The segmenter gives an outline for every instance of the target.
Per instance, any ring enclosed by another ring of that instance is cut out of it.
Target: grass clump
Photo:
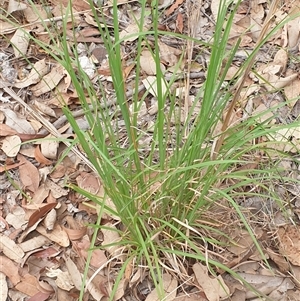
[[[269,192],[269,183],[279,177],[276,168],[267,170],[262,167],[264,153],[268,153],[268,142],[253,143],[279,129],[270,127],[267,122],[259,123],[256,116],[243,120],[232,126],[230,121],[241,90],[242,84],[253,65],[256,53],[278,26],[267,34],[269,19],[267,19],[255,49],[240,68],[234,81],[226,82],[225,77],[239,47],[239,42],[228,51],[229,32],[239,3],[221,1],[215,27],[215,31],[210,43],[205,43],[184,35],[171,34],[176,38],[210,50],[210,58],[205,81],[199,90],[191,107],[187,105],[187,98],[177,99],[172,88],[173,84],[181,74],[176,72],[167,80],[161,66],[159,43],[161,36],[172,35],[158,29],[160,13],[157,1],[152,2],[149,9],[145,0],[140,2],[140,18],[136,20],[139,30],[136,34],[134,68],[136,78],[129,97],[123,66],[122,47],[127,39],[120,39],[117,2],[113,1],[113,29],[105,23],[105,15],[103,10],[95,8],[91,1],[90,6],[107,51],[115,102],[112,110],[111,105],[101,81],[97,82],[99,92],[80,65],[80,58],[75,43],[71,49],[67,39],[68,18],[63,19],[59,45],[53,35],[51,46],[36,42],[52,54],[53,58],[63,66],[70,76],[89,125],[89,131],[81,130],[68,105],[62,108],[76,135],[76,141],[101,179],[106,193],[102,199],[76,187],[72,187],[99,205],[99,218],[94,230],[106,227],[101,224],[101,214],[105,212],[120,218],[118,232],[122,238],[116,243],[122,249],[126,257],[111,293],[111,301],[130,261],[135,261],[137,265],[147,267],[161,300],[166,297],[161,279],[165,269],[188,277],[186,271],[188,259],[204,261],[208,266],[234,273],[215,258],[209,258],[208,244],[222,248],[230,239],[219,227],[226,220],[216,220],[227,210],[233,210],[235,216],[251,236],[263,259],[267,262],[253,230],[236,200],[252,194],[245,189],[256,187],[259,194],[266,198],[271,195],[278,200],[274,191]],[[151,132],[141,126],[138,113],[151,88],[141,94],[139,90],[141,84],[140,67],[141,53],[146,49],[152,53],[156,68],[156,92],[157,112]],[[152,19],[152,28],[145,30],[145,20],[149,13]],[[249,158],[254,167],[243,169],[244,164],[249,164]],[[110,207],[106,202],[109,198],[115,207]],[[287,127],[292,128],[298,125],[291,123]],[[73,13],[70,5],[66,13]],[[196,108],[200,108],[199,113],[195,114]],[[182,113],[185,120],[179,120]]]

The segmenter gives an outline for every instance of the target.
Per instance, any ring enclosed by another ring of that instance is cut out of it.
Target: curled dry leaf
[[[230,291],[226,284],[225,284],[223,279],[220,274],[217,278],[213,278],[208,275],[208,271],[207,267],[199,263],[197,263],[193,265],[193,270],[198,283],[202,288],[206,296],[209,301],[218,301],[223,298],[227,297],[230,295]]]
[[[63,228],[67,234],[69,238],[71,241],[80,239],[85,235],[87,231],[87,227],[82,227],[79,229],[71,229],[64,227]]]
[[[30,86],[30,85],[38,83],[44,75],[45,76],[48,72],[48,67],[46,64],[45,59],[44,59],[35,63],[31,71],[27,77],[22,80],[16,82],[14,85],[16,88],[24,88]]]
[[[27,7],[27,5],[19,1],[11,0],[9,0],[7,11],[8,14],[10,14],[16,11],[21,11],[26,9]]]
[[[0,166],[0,173],[2,173],[2,172],[10,170],[20,166],[21,165],[25,163],[23,162],[18,162],[20,163],[15,163],[10,165]]]
[[[57,151],[59,146],[59,142],[53,136],[49,135],[48,137],[42,140],[41,145],[41,152],[43,155],[44,156],[49,159],[56,159],[57,155]]]
[[[99,287],[94,284],[94,283],[89,281],[89,278],[87,278],[87,283],[90,283],[87,285],[87,289],[92,296],[95,300],[100,300],[105,296],[101,291]]]
[[[8,294],[8,287],[6,279],[6,275],[4,273],[0,272],[0,300],[7,300]]]
[[[92,173],[82,172],[76,179],[78,186],[83,189],[93,194],[97,194],[99,190],[101,185],[98,177],[97,177],[93,174]]]
[[[45,104],[39,101],[35,100],[33,103],[33,104],[37,110],[39,110],[42,114],[57,118],[55,111],[51,108]]]
[[[38,282],[36,278],[33,275],[27,274],[21,278],[21,282],[20,282],[16,285],[16,289],[21,292],[29,296],[33,296],[40,292],[39,291],[37,287],[38,286]]]
[[[63,247],[68,247],[70,243],[69,239],[66,233],[61,227],[60,225],[56,224],[53,229],[52,232],[48,232],[45,227],[41,226],[39,226],[36,228],[37,232],[38,232],[46,237],[50,240],[51,240]]]
[[[37,281],[37,287],[39,290],[40,291],[44,293],[49,294],[53,293],[54,291],[53,287],[47,282],[45,281]]]
[[[52,231],[54,227],[56,221],[57,215],[57,213],[55,209],[54,208],[50,210],[47,214],[44,220],[44,224],[46,228],[48,231]]]
[[[121,239],[119,234],[116,228],[113,224],[109,223],[104,226],[106,226],[105,230],[104,227],[101,231],[103,235],[103,240],[102,244],[105,249],[109,254],[113,256],[118,255],[121,253],[122,253],[122,249],[121,249],[119,244],[117,244]],[[116,244],[109,247],[105,247],[105,245],[108,245],[116,243],[114,244]]]
[[[14,49],[14,53],[16,58],[22,57],[26,57],[26,55],[29,43],[29,31],[23,28],[19,28],[21,29],[17,29],[10,41]]]
[[[165,297],[164,300],[169,301],[176,300],[177,288],[178,283],[176,278],[169,274],[163,274],[162,277],[163,284],[163,288],[165,293]],[[146,301],[160,301],[159,295],[156,289],[155,289],[147,296]]]
[[[28,23],[32,23],[38,20],[38,19],[43,20],[48,18],[47,9],[46,11],[44,7],[41,3],[41,5],[35,3],[27,2],[29,6],[23,11],[25,19],[26,19]]]
[[[20,228],[27,223],[27,220],[25,218],[25,212],[23,208],[19,206],[15,206],[11,211],[11,213],[8,213],[6,217],[6,220],[8,224],[12,226],[16,229],[18,229]]]
[[[19,244],[20,248],[25,252],[29,252],[30,251],[35,250],[41,247],[45,247],[51,243],[50,240],[45,237],[41,235],[34,237]],[[49,257],[49,254],[46,255]],[[46,248],[45,252],[47,250]]]
[[[0,256],[0,272],[4,273],[10,280],[14,286],[15,285],[18,284],[21,280],[17,266],[14,263],[14,262],[7,257],[5,256]]]
[[[9,258],[14,261],[18,263],[20,263],[24,255],[25,255],[22,249],[11,239],[5,235],[1,234],[0,235],[0,250]]]
[[[124,295],[125,291],[127,287],[128,281],[126,279],[122,279],[119,283],[119,284],[114,297],[116,301],[117,300],[121,300],[121,299]]]
[[[272,275],[271,276],[258,274],[248,273],[238,273],[239,277],[240,276],[249,283],[255,288],[259,290],[262,294],[268,295],[274,291],[276,290],[282,293],[286,292],[288,289],[292,289],[296,286],[292,283],[291,279]],[[246,293],[246,300],[251,299],[257,297],[256,293],[249,289]],[[279,299],[275,299],[278,300],[282,300],[281,298]]]
[[[17,158],[21,161],[25,163],[19,166],[20,178],[20,179],[23,185],[29,190],[33,192],[37,191],[39,184],[40,179],[38,170],[32,163],[25,159],[25,157],[19,154]]]
[[[13,135],[17,134],[17,131],[16,131],[7,125],[5,124],[0,124],[0,136],[4,136],[4,137],[6,136]]]
[[[70,291],[74,286],[70,275],[68,271],[64,272],[62,270],[58,269],[54,269],[50,268],[48,272],[46,272],[46,275],[51,278],[56,278],[55,282],[58,287],[64,290]]]
[[[3,139],[2,142],[2,146],[1,148],[5,154],[9,157],[15,157],[18,153],[20,149],[21,145],[21,140],[19,136],[15,135],[13,136],[9,136]]]
[[[291,225],[288,225],[284,227],[280,227],[277,233],[280,244],[280,250],[279,248],[280,254],[281,254],[287,258],[291,263],[297,266],[300,266],[300,234],[299,227]]]
[[[70,275],[71,278],[74,285],[77,290],[80,290],[82,285],[82,277],[76,265],[71,259],[72,258],[66,257],[65,260],[66,266]]]
[[[28,228],[32,227],[35,224],[41,219],[46,216],[46,214],[52,210],[58,204],[56,203],[49,203],[38,209],[30,216],[27,227]]]
[[[95,249],[92,251],[92,255],[91,259],[90,264],[95,267],[98,268],[106,264],[107,260],[108,261],[104,251],[103,251],[99,249]],[[73,243],[74,247],[79,255],[86,259],[88,255],[88,251],[90,248],[90,243],[86,235],[85,237],[80,240],[82,241],[74,241]]]
[[[65,75],[65,71],[63,67],[59,65],[55,67],[48,74],[43,77],[43,78],[44,79],[30,89],[36,97],[37,97],[45,93],[49,92],[56,87],[61,80]]]
[[[28,300],[29,301],[43,301],[48,299],[50,295],[49,293],[37,292],[39,293],[37,293]]]
[[[32,204],[36,205],[39,204],[40,206],[44,206],[43,202],[46,200],[49,194],[49,190],[46,186],[45,184],[41,184],[38,189],[34,194],[32,198]],[[41,174],[41,169],[39,171]]]
[[[143,82],[143,83],[145,87],[153,96],[157,98],[157,80],[156,76],[149,76],[141,81]],[[162,81],[162,94],[164,95],[166,94],[168,89],[165,83],[165,81]]]
[[[9,109],[1,109],[1,110],[4,114],[6,118],[6,125],[13,129],[19,133],[30,134],[35,134],[35,131],[32,126],[26,119],[15,112]]]

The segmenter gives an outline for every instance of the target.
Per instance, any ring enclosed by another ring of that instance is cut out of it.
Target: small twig
[[[3,90],[20,104],[37,120],[47,129],[50,134],[57,138],[60,138],[63,143],[68,147],[70,147],[73,153],[77,155],[80,159],[88,165],[91,169],[92,170],[97,173],[96,169],[90,161],[74,146],[73,146],[67,141],[66,140],[50,122],[44,118],[43,117],[40,113],[33,109],[26,103],[10,88],[0,79],[0,86]]]

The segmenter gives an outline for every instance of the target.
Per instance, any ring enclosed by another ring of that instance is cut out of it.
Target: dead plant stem
[[[238,85],[231,103],[225,117],[221,130],[222,134],[218,137],[216,142],[215,147],[212,152],[212,160],[216,159],[218,155],[225,138],[227,129],[229,128],[229,123],[232,117],[233,111],[236,104],[239,98],[245,81],[251,70],[253,66],[255,61],[256,55],[254,55],[249,62],[246,68],[242,78]],[[270,9],[264,23],[260,34],[258,38],[254,49],[257,49],[264,38],[268,30],[273,16],[279,0],[275,0],[270,4]]]

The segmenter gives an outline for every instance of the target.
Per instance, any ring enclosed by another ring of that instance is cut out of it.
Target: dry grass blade
[[[251,70],[255,61],[256,56],[254,55],[249,62],[240,81],[239,80],[238,85],[224,120],[223,125],[221,129],[221,136],[217,138],[216,142],[215,147],[212,152],[212,158],[214,161],[217,157],[226,135],[225,133],[229,126],[229,122],[232,117],[233,111],[242,91],[243,85]],[[262,29],[255,45],[254,49],[259,49],[259,46],[263,40],[271,24],[270,23],[274,15],[277,6],[279,1],[275,0],[270,4],[270,9],[262,27]]]

